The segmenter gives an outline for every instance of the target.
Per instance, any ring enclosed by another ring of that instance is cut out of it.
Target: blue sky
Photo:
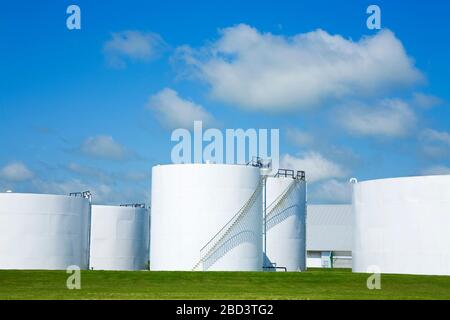
[[[0,12],[0,31],[3,45],[0,55],[0,190],[60,193],[92,189],[98,203],[148,202],[150,190],[150,173],[152,165],[170,162],[172,128],[185,125],[195,117],[229,128],[280,128],[280,156],[283,165],[306,170],[310,181],[311,201],[319,203],[349,202],[348,178],[356,177],[360,180],[398,176],[450,173],[450,47],[449,4],[444,1],[249,1],[161,2],[128,0],[124,1],[29,1],[4,3]],[[81,30],[67,30],[66,25],[66,7],[76,3],[81,9]],[[372,3],[381,7],[382,30],[368,30],[366,9]]]

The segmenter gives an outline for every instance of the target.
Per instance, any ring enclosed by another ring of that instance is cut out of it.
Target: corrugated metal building
[[[307,267],[311,268],[316,267],[333,268],[352,268],[352,262],[352,206],[350,205],[308,205],[307,210]]]

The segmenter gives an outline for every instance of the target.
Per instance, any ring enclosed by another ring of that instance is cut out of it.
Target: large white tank
[[[236,271],[262,271],[262,186],[259,168],[250,166],[217,164],[175,164],[155,166],[152,171],[152,196],[150,270],[213,270]]]
[[[285,267],[289,271],[302,271],[306,269],[306,185],[305,179],[299,179],[291,177],[276,176],[267,178],[266,186],[267,210],[266,222],[267,226],[266,251],[266,267],[270,266]]]
[[[354,184],[353,195],[354,225],[353,260],[353,272],[374,272],[376,266],[383,273],[442,275],[450,275],[450,175],[446,176],[429,176],[386,179],[367,181]]]
[[[95,270],[141,270],[148,269],[149,239],[149,214],[147,208],[136,206],[116,206],[92,205],[92,212],[91,234],[90,257],[90,269]]]
[[[0,269],[48,269],[52,270],[65,269],[69,266],[76,265],[83,269],[88,268],[90,204],[88,199],[80,197],[56,195],[9,193],[0,193]]]

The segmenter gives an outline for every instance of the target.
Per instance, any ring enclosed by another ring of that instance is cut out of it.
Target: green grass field
[[[265,299],[450,299],[450,277],[398,275],[381,275],[382,290],[368,290],[366,286],[367,274],[352,274],[350,270],[316,270],[301,273],[241,272],[149,272],[145,271],[137,272],[81,271],[81,290],[67,290],[65,281],[69,275],[62,271],[0,271],[0,299]]]

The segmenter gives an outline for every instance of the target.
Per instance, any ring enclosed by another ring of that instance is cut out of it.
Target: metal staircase
[[[282,193],[278,195],[266,209],[266,214],[264,218],[264,227],[263,234],[265,243],[267,240],[267,234],[269,230],[285,220],[296,212],[299,205],[299,199],[295,195],[295,194],[300,186],[302,180],[304,180],[304,174],[298,174],[298,172],[296,177],[292,172],[293,179]],[[264,260],[263,269],[272,270],[282,269],[287,272],[287,268],[278,266],[274,262],[269,260],[267,254],[266,243],[264,246],[264,252],[267,260]],[[284,176],[278,174],[275,176]]]
[[[255,190],[247,202],[243,206],[225,225],[222,229],[218,231],[214,237],[200,250],[200,259],[194,266],[192,270],[194,271],[207,269],[204,265],[208,260],[212,260],[214,259],[213,255],[226,246],[230,242],[240,234],[244,233],[245,223],[246,218],[251,212],[257,208],[256,203],[261,201],[260,196],[261,196],[264,184],[264,178],[261,178]],[[209,261],[210,266],[219,259],[217,257],[213,262]]]
[[[295,191],[295,190],[299,185],[299,181],[293,178],[293,181],[289,184],[288,188],[275,199],[267,208],[266,218],[268,222],[274,217],[289,208],[295,205],[295,199],[290,198],[291,193]]]

